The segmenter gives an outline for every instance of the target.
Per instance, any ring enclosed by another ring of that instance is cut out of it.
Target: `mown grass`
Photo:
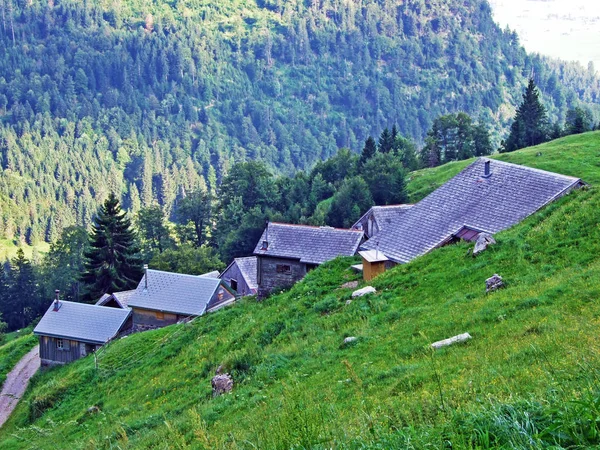
[[[468,255],[469,243],[444,248],[385,273],[372,282],[379,292],[347,303],[353,290],[340,288],[344,282],[359,278],[348,268],[353,259],[340,259],[320,267],[290,290],[259,303],[247,298],[234,306],[187,324],[131,336],[110,345],[100,356],[97,372],[92,357],[36,376],[24,400],[0,434],[0,448],[201,448],[212,449],[363,448],[585,448],[600,445],[600,362],[597,332],[600,321],[600,228],[598,224],[600,193],[595,187],[570,194],[513,228],[496,236],[499,243],[475,259]],[[599,134],[589,134],[507,156],[553,164],[553,152],[562,152],[564,159],[561,172],[573,174],[581,166],[584,180],[595,183],[600,172],[582,166],[600,161],[596,146]],[[237,385],[232,394],[212,398],[210,380],[219,364],[232,374]],[[468,331],[474,338],[467,343],[432,352],[429,343]],[[496,272],[505,278],[506,289],[486,295],[484,280]],[[359,338],[348,346],[342,343],[348,335]]]
[[[5,381],[7,375],[21,358],[35,346],[37,342],[37,338],[32,334],[31,329],[26,329],[18,333],[10,333],[5,336],[5,339],[0,346],[0,388]]]

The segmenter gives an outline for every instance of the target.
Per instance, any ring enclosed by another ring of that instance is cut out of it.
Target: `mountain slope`
[[[534,70],[552,119],[564,119],[566,109],[582,102],[598,110],[600,87],[598,78],[583,70],[525,54],[514,33],[500,30],[493,22],[488,4],[483,0],[421,1],[330,0],[315,2],[265,0],[179,1],[18,1],[8,0],[0,5],[0,108],[1,216],[0,234],[30,242],[52,241],[67,224],[85,224],[110,191],[118,192],[133,211],[158,201],[169,215],[179,195],[207,184],[213,190],[231,165],[246,158],[262,160],[282,174],[305,168],[347,146],[358,152],[367,136],[397,122],[400,132],[420,141],[439,114],[463,110],[492,126],[498,139],[520,98],[525,78]]]
[[[353,259],[341,259],[320,267],[289,291],[259,303],[251,299],[188,324],[135,335],[111,344],[100,356],[97,373],[91,358],[39,375],[8,425],[0,431],[0,447],[5,448],[237,448],[436,448],[540,448],[555,443],[565,446],[598,444],[597,403],[598,343],[595,337],[600,308],[596,300],[600,292],[600,230],[596,224],[600,195],[594,187],[564,197],[514,228],[497,235],[498,243],[476,259],[468,256],[469,243],[446,247],[385,273],[373,282],[379,293],[347,303],[353,290],[340,288],[342,283],[358,278],[348,268]],[[592,184],[600,183],[599,156],[595,148],[600,134],[590,133],[518,152],[509,156],[545,169],[559,163],[564,173],[581,175]],[[218,364],[232,373],[237,384],[232,394],[212,399],[210,381]],[[469,343],[432,353],[429,343],[467,331],[474,337]],[[487,295],[484,280],[495,273],[503,275],[507,288]],[[446,168],[422,172],[418,181],[447,178]],[[357,336],[354,346],[341,344],[346,336]]]

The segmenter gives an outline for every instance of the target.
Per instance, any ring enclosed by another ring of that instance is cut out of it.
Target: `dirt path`
[[[39,351],[39,346],[36,346],[20,360],[14,368],[8,375],[0,393],[0,428],[5,423],[16,406],[26,389],[30,379],[36,372],[40,366]]]

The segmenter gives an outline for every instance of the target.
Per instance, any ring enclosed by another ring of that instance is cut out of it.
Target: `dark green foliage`
[[[483,124],[473,124],[471,117],[465,113],[461,113],[442,116],[436,119],[427,135],[426,144],[421,153],[423,164],[428,167],[432,167],[452,161],[468,159],[474,156],[482,156],[491,154],[493,150],[490,141],[489,133]]]
[[[523,100],[518,109],[514,121],[511,126],[509,135],[504,144],[502,151],[509,152],[519,149],[540,144],[548,140],[549,132],[549,126],[547,112],[540,99],[540,94],[533,78],[530,78],[527,88],[523,96]]]
[[[3,24],[0,30],[0,143],[0,205],[3,211],[0,234],[32,242],[56,240],[63,228],[75,224],[87,227],[100,202],[112,191],[124,193],[124,206],[134,213],[157,202],[169,218],[184,193],[204,189],[212,193],[234,164],[247,160],[259,160],[278,173],[293,174],[335,154],[338,148],[361,149],[365,136],[378,134],[389,124],[398,124],[389,135],[400,134],[420,142],[436,117],[458,111],[500,120],[488,120],[494,140],[507,128],[501,109],[520,95],[525,73],[534,68],[551,119],[556,120],[577,104],[590,105],[597,115],[600,86],[595,72],[525,54],[514,32],[501,30],[493,21],[490,9],[479,1],[407,2],[397,5],[371,0],[357,4],[340,0],[324,2],[233,1],[199,2],[141,2],[21,1],[2,2]]]
[[[10,261],[6,275],[6,283],[3,287],[2,306],[2,317],[6,322],[10,330],[25,328],[42,310],[44,306],[40,300],[37,289],[36,281],[36,277],[30,260],[25,257],[22,248],[19,248],[15,257]]]
[[[225,266],[218,257],[213,249],[207,246],[196,247],[189,244],[184,244],[174,248],[167,249],[160,253],[155,255],[148,266],[153,269],[186,274],[198,275],[225,268]]]
[[[402,163],[402,164],[407,171],[412,171],[417,170],[419,166],[419,162],[417,156],[417,148],[414,142],[409,139],[404,137],[400,135],[397,135],[394,142],[394,153],[398,156]]]
[[[373,199],[368,185],[361,177],[357,176],[348,179],[343,183],[338,191],[333,197],[329,212],[327,216],[327,223],[335,227],[348,228],[358,220],[364,212],[366,212],[373,204]]]
[[[50,249],[44,258],[41,266],[42,280],[41,286],[42,290],[42,297],[47,302],[52,300],[56,289],[60,290],[62,299],[73,301],[81,301],[82,289],[80,275],[85,271],[85,255],[89,248],[89,237],[85,229],[81,227],[68,227],[63,230],[58,240],[50,245]]]
[[[333,295],[324,298],[318,302],[314,303],[313,308],[314,311],[320,314],[326,314],[332,312],[340,307],[340,303],[338,299]]]
[[[364,165],[366,161],[373,157],[377,151],[377,146],[372,136],[369,136],[365,142],[359,161],[360,166]]]
[[[181,241],[193,243],[196,246],[201,246],[207,242],[208,233],[212,211],[213,198],[211,194],[202,190],[196,190],[180,200],[177,206],[175,215],[178,225],[178,234]]]
[[[388,153],[393,150],[395,137],[388,128],[384,128],[379,138],[378,145],[378,151],[382,153]],[[396,133],[397,135],[397,130]]]
[[[89,249],[86,253],[85,271],[82,277],[84,288],[83,300],[89,302],[95,301],[104,294],[133,289],[139,282],[143,275],[142,261],[131,224],[125,212],[121,210],[118,199],[112,192],[99,210],[94,220],[90,237]]]
[[[576,107],[567,111],[564,130],[564,135],[578,134],[594,130],[594,125],[593,116],[589,109],[580,107]]]
[[[369,189],[373,200],[376,205],[387,205],[405,203],[407,200],[405,185],[405,170],[400,159],[387,154],[378,153],[365,164],[361,171],[361,175]]]
[[[136,226],[143,256],[146,261],[150,261],[155,253],[161,253],[165,250],[170,248],[174,245],[163,210],[157,205],[141,208],[136,217]],[[181,204],[178,210],[181,211]]]

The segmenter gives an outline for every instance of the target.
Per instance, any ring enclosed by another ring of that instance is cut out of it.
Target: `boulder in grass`
[[[431,346],[432,348],[437,349],[452,345],[458,343],[464,342],[471,339],[472,338],[470,334],[469,333],[466,333],[459,335],[440,341],[434,342]]]
[[[344,345],[346,345],[356,341],[357,339],[356,337],[352,336],[350,337],[346,337],[343,342]]]
[[[232,378],[229,373],[221,373],[222,369],[221,365],[217,370],[216,374],[211,381],[213,392],[213,397],[215,397],[232,391],[234,383]]]
[[[497,274],[494,274],[494,275],[486,280],[486,292],[492,292],[499,289],[504,287],[504,283],[502,277]]]
[[[492,235],[488,233],[480,233],[477,239],[475,246],[473,250],[473,256],[476,256],[487,249],[487,247],[491,245],[496,244],[496,241]]]
[[[376,293],[376,289],[371,286],[368,286],[361,289],[357,290],[352,293],[352,297],[354,298],[364,296],[364,295]]]

